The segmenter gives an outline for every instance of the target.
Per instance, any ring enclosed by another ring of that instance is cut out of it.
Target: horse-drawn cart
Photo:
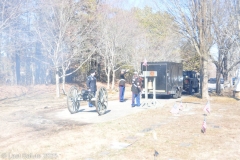
[[[96,111],[97,111],[99,115],[101,115],[105,113],[107,109],[108,103],[108,97],[107,90],[103,87],[102,87],[96,92],[96,96],[94,98],[94,95],[89,91],[85,89],[83,89],[79,92],[78,88],[76,86],[72,86],[69,91],[67,95],[67,105],[68,109],[71,114],[76,113],[79,111],[81,101],[86,101],[90,102],[96,107]]]

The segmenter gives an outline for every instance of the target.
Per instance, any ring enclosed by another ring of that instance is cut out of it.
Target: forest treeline
[[[176,0],[155,0],[152,7],[137,8],[135,7],[128,9],[124,8],[125,1],[83,0],[0,0],[0,84],[7,85],[26,85],[45,84],[52,83],[56,84],[56,95],[59,96],[60,88],[61,83],[63,88],[66,82],[71,83],[85,81],[89,71],[96,68],[98,81],[106,82],[108,88],[113,89],[120,70],[124,68],[133,71],[140,71],[140,63],[145,59],[152,62],[161,61],[183,62],[185,70],[194,70],[200,73],[201,77],[201,94],[203,98],[208,96],[207,86],[208,74],[208,67],[209,63],[214,63],[216,67],[217,89],[217,93],[221,93],[220,84],[220,78],[223,77],[227,83],[235,74],[235,72],[240,62],[239,45],[240,12],[238,0],[198,0],[194,1]]]

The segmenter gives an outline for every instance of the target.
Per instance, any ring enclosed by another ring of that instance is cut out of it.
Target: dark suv
[[[192,90],[194,90],[195,93],[198,93],[199,91],[199,81],[197,76],[197,72],[193,71],[183,71],[183,90],[185,90],[188,94],[192,94]]]
[[[208,83],[215,84],[216,84],[216,78],[210,78],[208,81]],[[220,84],[224,84],[224,79],[222,77],[220,80]]]

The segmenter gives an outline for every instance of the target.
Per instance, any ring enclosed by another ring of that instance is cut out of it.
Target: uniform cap
[[[93,68],[91,71],[90,69],[90,74],[95,73],[95,70]]]

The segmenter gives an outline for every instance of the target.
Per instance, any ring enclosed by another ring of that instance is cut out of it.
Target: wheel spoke
[[[77,87],[73,86],[74,87],[71,87],[68,93],[67,98],[67,103],[68,109],[70,112],[71,113],[76,113],[78,111],[80,104],[78,100],[78,91]]]
[[[102,105],[100,101],[98,104],[98,110],[101,111],[102,109]]]
[[[106,89],[102,87],[103,88],[100,88],[97,94],[96,101],[97,106],[96,104],[96,106],[98,114],[100,115],[104,114],[107,109],[107,93]]]
[[[75,107],[74,101],[72,104],[72,108],[71,108],[73,112]]]

